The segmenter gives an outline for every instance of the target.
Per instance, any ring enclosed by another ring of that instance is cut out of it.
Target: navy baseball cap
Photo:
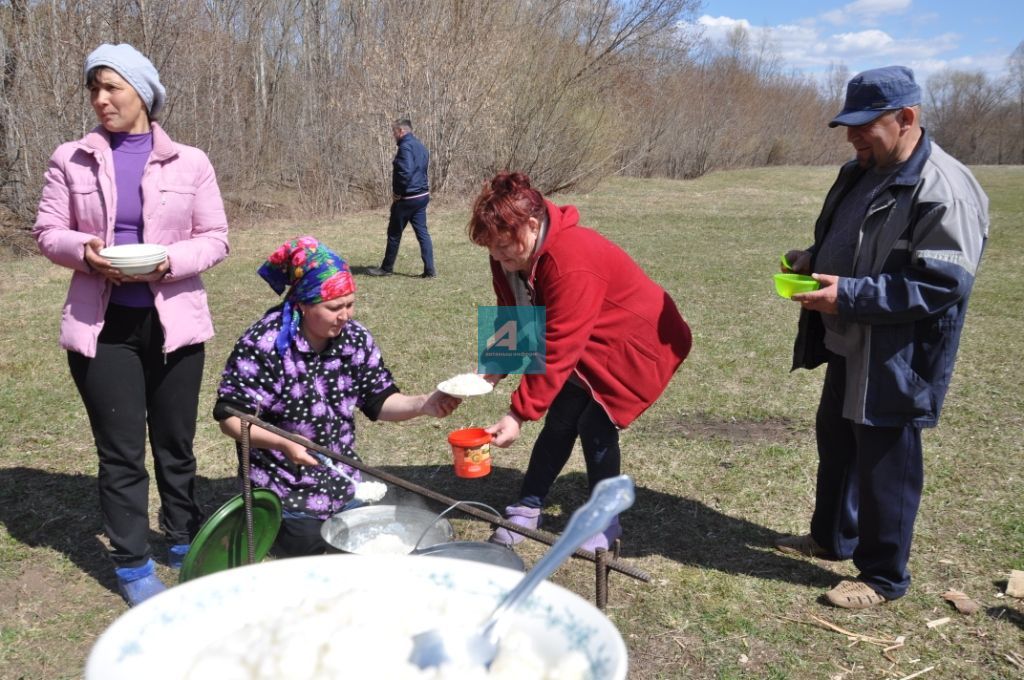
[[[833,128],[840,125],[847,126],[858,126],[871,122],[885,112],[921,104],[921,89],[915,81],[913,71],[905,66],[889,66],[859,73],[850,80],[843,109],[828,125]]]

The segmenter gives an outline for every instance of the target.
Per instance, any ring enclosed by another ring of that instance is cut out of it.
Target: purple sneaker
[[[580,546],[582,549],[594,552],[598,549],[608,550],[615,540],[619,539],[623,533],[619,521],[618,516],[614,516],[609,525],[604,531],[593,536]]]
[[[535,530],[539,527],[540,521],[541,509],[528,507],[520,505],[506,506],[505,513],[505,518],[516,525]],[[489,542],[507,546],[515,545],[525,540],[524,536],[499,526],[489,538]]]

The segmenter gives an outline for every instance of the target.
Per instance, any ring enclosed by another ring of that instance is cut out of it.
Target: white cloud
[[[932,58],[955,49],[959,42],[959,35],[951,33],[942,34],[925,39],[896,39],[883,31],[871,29],[859,32],[838,34],[831,36],[828,42],[838,56],[849,60],[870,62],[885,59],[892,61],[906,61]]]
[[[902,29],[891,23],[884,28],[854,21],[837,30],[817,19],[809,18],[784,24],[756,26],[746,19],[723,16],[704,15],[688,28],[700,30],[711,44],[721,45],[733,29],[739,27],[748,32],[753,48],[766,41],[782,59],[785,68],[793,69],[814,77],[824,74],[831,65],[839,63],[846,65],[852,73],[889,64],[901,64],[913,68],[922,85],[930,75],[945,69],[980,70],[992,77],[998,77],[1006,72],[1006,53],[1000,53],[995,47],[986,49],[986,53],[963,57],[960,52],[964,37],[958,33],[948,32],[930,35],[920,30],[914,31],[915,37],[902,37]],[[859,0],[842,6],[841,11],[851,18],[877,16],[884,12],[899,13],[910,7],[910,0]],[[904,18],[908,21],[916,16],[918,29],[937,23],[935,14],[909,14]],[[901,19],[900,27],[907,22]]]
[[[745,19],[735,19],[723,16],[718,17],[714,17],[707,15],[702,15],[698,21],[699,24],[715,32],[722,31],[723,34],[731,30],[737,26],[741,26],[746,29],[750,29],[751,25],[749,21]]]
[[[846,10],[854,14],[875,16],[883,14],[894,13],[901,13],[911,6],[913,0],[857,0],[845,6]]]
[[[866,52],[872,52],[885,51],[891,47],[894,41],[892,37],[883,31],[873,29],[854,33],[845,33],[832,36],[831,44],[839,54],[862,54]]]
[[[728,35],[738,27],[743,28],[749,34],[752,44],[756,45],[762,42],[766,42],[772,45],[787,62],[792,59],[799,60],[802,54],[808,51],[821,48],[818,31],[811,25],[782,24],[770,27],[754,26],[744,19],[735,19],[728,17],[712,17],[704,14],[697,23],[703,30],[704,37],[716,45],[724,42]]]
[[[912,0],[857,0],[845,5],[839,9],[829,11],[822,14],[821,18],[825,21],[838,26],[858,23],[867,24],[875,23],[882,16],[894,14],[901,14],[910,8]]]

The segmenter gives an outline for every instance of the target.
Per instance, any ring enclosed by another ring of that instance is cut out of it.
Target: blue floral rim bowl
[[[214,677],[363,677],[400,677],[407,662],[412,635],[437,626],[478,626],[523,576],[521,572],[478,562],[440,557],[341,555],[327,555],[270,561],[223,571],[172,587],[122,614],[101,636],[88,655],[85,680],[135,680],[141,677],[193,678]],[[490,672],[505,677],[541,677],[551,669],[582,680],[625,680],[628,668],[627,649],[615,625],[591,603],[548,580],[540,585],[523,607],[515,613]]]

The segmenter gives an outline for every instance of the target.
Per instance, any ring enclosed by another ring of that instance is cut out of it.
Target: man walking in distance
[[[894,66],[862,72],[849,81],[844,108],[828,125],[844,127],[857,158],[844,165],[827,196],[809,250],[791,250],[785,255],[793,271],[815,276],[822,288],[791,298],[802,306],[792,367],[827,366],[816,421],[818,463],[815,505],[808,535],[780,538],[775,546],[784,553],[836,560],[852,559],[859,572],[856,580],[844,580],[824,595],[836,607],[861,609],[899,598],[907,592],[911,581],[907,566],[923,485],[921,428],[936,426],[952,372],[968,302],[989,230],[988,199],[968,169],[936,145],[921,125],[921,92],[909,68]]]
[[[393,201],[391,206],[385,254],[380,268],[368,268],[367,273],[373,276],[387,276],[392,274],[404,229],[411,222],[419,244],[423,266],[422,278],[434,278],[436,274],[433,258],[432,242],[427,228],[426,209],[430,199],[428,177],[429,152],[413,133],[411,121],[407,119],[399,119],[393,124],[392,131],[398,147],[393,163]]]

